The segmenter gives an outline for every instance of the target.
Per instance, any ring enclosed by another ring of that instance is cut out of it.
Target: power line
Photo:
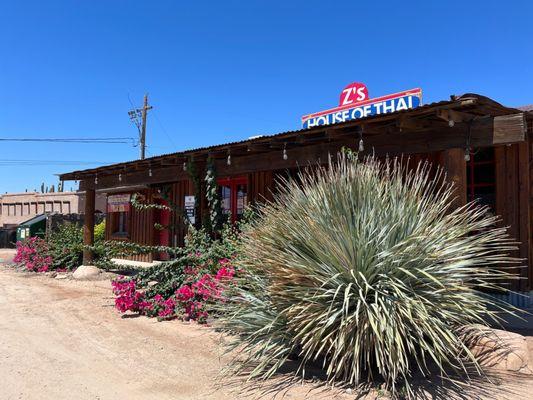
[[[136,147],[136,142],[134,138],[128,137],[115,137],[113,138],[0,138],[0,141],[5,142],[40,142],[63,143],[83,143],[106,144],[131,144]]]
[[[163,132],[167,138],[172,144],[174,147],[175,148],[177,147],[176,144],[172,138],[168,133],[162,122],[158,116],[158,112],[156,113],[154,112],[153,114],[158,122]]]
[[[0,159],[0,165],[100,165],[109,164],[109,162],[86,161],[76,160],[44,160],[22,159]]]

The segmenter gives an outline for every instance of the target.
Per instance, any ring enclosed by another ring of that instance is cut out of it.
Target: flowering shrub
[[[119,311],[123,313],[127,311],[141,311],[142,307],[143,299],[143,294],[136,289],[136,282],[133,280],[124,280],[124,277],[121,278],[112,282],[113,293],[116,295],[115,306]]]
[[[14,258],[14,262],[25,267],[27,270],[37,272],[46,272],[51,268],[52,262],[52,258],[49,254],[49,248],[47,244],[43,239],[36,237],[17,242],[17,251]]]
[[[17,242],[17,253],[14,261],[31,271],[40,272],[44,272],[52,270],[59,271],[68,271],[73,270],[82,264],[83,248],[83,231],[78,225],[71,223],[63,223],[57,227],[44,239],[33,237]],[[101,251],[95,251],[96,261],[106,255]],[[100,230],[106,226],[102,223],[98,225]],[[100,244],[102,239],[98,239]]]
[[[116,297],[115,304],[118,311],[122,313],[129,311],[160,319],[180,318],[205,323],[209,315],[220,312],[215,306],[225,302],[225,290],[227,285],[233,285],[235,276],[239,274],[233,264],[236,257],[239,253],[242,231],[253,217],[253,212],[248,209],[246,217],[238,225],[226,224],[217,236],[210,235],[204,228],[199,230],[189,226],[184,248],[169,247],[164,250],[174,255],[176,259],[163,262],[141,271],[133,278],[121,277],[113,282],[113,290]],[[154,248],[135,245],[138,249],[130,254],[137,254],[137,251],[154,251]]]
[[[139,280],[135,278],[126,279],[124,276],[112,282],[113,292],[115,296],[115,306],[119,312],[124,313],[128,311],[137,312],[143,315],[160,319],[169,319],[177,317],[187,320],[191,319],[201,323],[206,323],[209,314],[207,308],[208,303],[212,302],[223,301],[223,295],[224,285],[228,284],[234,278],[235,270],[230,261],[224,258],[219,261],[219,267],[215,274],[203,272],[205,266],[185,267],[183,271],[183,284],[170,295],[165,297],[159,293],[151,295],[150,289],[144,290],[138,287]]]

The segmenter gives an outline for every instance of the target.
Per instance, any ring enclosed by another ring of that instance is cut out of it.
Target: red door
[[[234,222],[239,221],[244,212],[244,209],[247,203],[247,177],[232,177],[230,178],[223,178],[218,180],[219,190],[221,201],[222,211],[224,215],[231,214],[231,221]]]
[[[166,209],[156,209],[155,216],[155,239],[156,245],[161,246],[170,246],[170,235],[169,228],[171,220],[171,215],[170,210]],[[157,256],[157,259],[162,260],[168,260],[169,258],[168,253],[164,252],[160,252]],[[168,206],[168,202],[162,199],[157,199],[155,203],[161,205]]]

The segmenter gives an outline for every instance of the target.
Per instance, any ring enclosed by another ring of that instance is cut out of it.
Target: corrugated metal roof
[[[345,127],[355,126],[381,119],[401,116],[405,114],[411,114],[418,115],[430,110],[433,111],[442,107],[446,107],[455,105],[459,107],[470,103],[474,110],[468,110],[475,113],[476,109],[475,105],[482,105],[478,111],[490,112],[495,115],[501,115],[519,111],[519,110],[506,107],[487,97],[470,93],[460,96],[451,96],[451,100],[445,100],[422,105],[417,108],[399,111],[393,113],[374,115],[367,117],[340,123],[299,130],[291,130],[274,134],[256,134],[244,140],[229,142],[221,144],[190,149],[182,151],[163,154],[147,158],[112,164],[96,168],[75,171],[68,173],[60,174],[60,179],[65,180],[73,180],[74,175],[82,176],[80,175],[96,174],[107,169],[126,167],[136,163],[148,163],[171,157],[186,157],[198,153],[207,152],[212,152],[234,146],[246,144],[260,143],[269,140],[294,135],[307,135],[329,129],[339,129]]]

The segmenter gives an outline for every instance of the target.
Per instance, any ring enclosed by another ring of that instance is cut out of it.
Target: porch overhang
[[[356,148],[360,137],[364,139],[365,149],[377,155],[392,155],[434,152],[456,148],[483,147],[515,143],[526,140],[528,121],[531,125],[531,115],[518,109],[506,107],[486,97],[474,94],[467,94],[460,97],[453,97],[449,100],[421,106],[417,108],[388,114],[377,115],[344,123],[257,137],[247,140],[163,155],[146,159],[122,163],[91,169],[71,172],[59,175],[61,180],[81,180],[80,189],[94,189],[103,190],[122,186],[151,185],[187,179],[188,175],[184,166],[190,161],[203,165],[209,157],[213,159],[220,176],[250,173],[255,171],[283,169],[312,164],[318,161],[326,162],[329,155],[337,153],[342,147]],[[226,162],[228,155],[231,155],[231,166]],[[287,159],[281,155],[284,150],[288,153]]]

